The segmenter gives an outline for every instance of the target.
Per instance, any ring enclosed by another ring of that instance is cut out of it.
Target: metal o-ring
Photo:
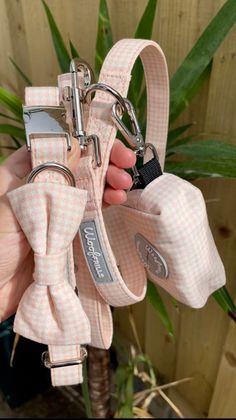
[[[59,163],[55,162],[46,162],[36,167],[32,170],[28,176],[27,181],[27,183],[32,183],[37,175],[41,172],[45,170],[53,170],[57,172],[62,173],[66,178],[71,186],[75,187],[76,185],[75,179],[73,173],[65,166]]]

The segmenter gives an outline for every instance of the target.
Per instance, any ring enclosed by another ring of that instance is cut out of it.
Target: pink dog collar
[[[28,139],[28,147],[31,151],[32,167],[31,178],[35,177],[34,183],[27,184],[9,193],[8,197],[14,212],[34,252],[35,268],[33,276],[34,281],[25,292],[19,304],[14,323],[14,331],[30,339],[49,345],[49,355],[44,355],[45,364],[51,368],[52,385],[64,385],[75,384],[82,381],[81,358],[84,358],[80,345],[90,343],[90,325],[79,299],[75,292],[76,285],[72,247],[72,242],[77,231],[83,215],[87,197],[87,192],[68,185],[68,178],[64,175],[72,176],[67,168],[67,151],[70,147],[69,135],[65,130],[65,125],[59,126],[58,121],[61,111],[56,116],[56,126],[54,113],[59,105],[58,88],[27,88],[25,115]]]

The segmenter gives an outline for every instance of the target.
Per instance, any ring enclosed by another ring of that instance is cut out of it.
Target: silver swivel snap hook
[[[150,149],[152,153],[153,157],[148,165],[151,165],[153,160],[155,160],[155,166],[160,168],[159,163],[159,159],[157,151],[155,147],[152,143],[145,143],[140,128],[136,115],[135,110],[131,102],[127,99],[123,97],[123,101],[126,107],[121,107],[119,102],[114,103],[112,107],[112,119],[115,124],[124,137],[133,149],[137,157],[144,157],[148,149]],[[140,173],[135,164],[132,168],[133,174],[133,181],[135,186],[139,181]],[[131,127],[131,131],[127,126],[122,119],[126,111],[128,115]]]
[[[90,142],[92,142],[94,147],[94,152],[95,156],[96,166],[101,166],[101,157],[100,144],[98,136],[94,135],[87,135],[84,128],[84,120],[82,103],[84,99],[86,89],[94,82],[94,75],[92,70],[88,63],[83,60],[77,58],[73,58],[70,63],[71,83],[71,87],[66,86],[63,91],[63,96],[64,100],[71,102],[71,111],[73,127],[72,136],[78,139],[78,141],[82,150],[85,150]],[[80,72],[82,75],[82,81],[83,85],[81,88],[79,81],[79,76]]]
[[[114,103],[112,107],[112,118],[115,123],[121,132],[133,149],[134,147],[137,152],[141,157],[145,150],[145,144],[136,115],[135,110],[131,102],[128,99],[124,98],[123,99],[125,105],[124,109],[121,108],[119,102]],[[127,127],[122,120],[125,111],[127,112],[129,117],[132,129],[132,133]]]

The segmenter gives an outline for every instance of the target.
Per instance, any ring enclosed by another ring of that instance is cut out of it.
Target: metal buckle
[[[114,103],[112,107],[112,118],[115,124],[128,142],[131,146],[135,148],[137,152],[140,156],[144,156],[145,150],[145,145],[144,141],[139,125],[136,115],[135,110],[131,102],[127,99],[123,97],[123,101],[125,105],[125,107],[123,110],[120,106],[120,102]],[[122,120],[125,111],[127,111],[130,121],[133,132],[131,132]]]
[[[26,136],[26,143],[28,151],[31,151],[31,138],[35,135],[39,135],[43,137],[51,135],[56,136],[65,136],[67,141],[67,146],[68,150],[71,150],[71,142],[69,132],[69,128],[65,120],[65,111],[64,107],[60,106],[23,106],[23,117],[25,126]]]
[[[84,93],[86,89],[91,83],[94,79],[93,73],[91,67],[84,61],[76,58],[71,61],[70,66],[70,70],[72,77],[72,88],[65,86],[63,94],[64,100],[71,101],[71,111],[73,126],[73,130],[72,134],[79,142],[81,149],[86,149],[89,143],[93,142],[96,166],[101,166],[101,157],[100,142],[98,136],[94,135],[87,135],[84,129],[82,103],[84,99]],[[83,71],[84,87],[82,88],[79,86],[78,77],[78,72]]]
[[[45,367],[50,369],[66,367],[68,366],[81,365],[87,357],[87,351],[84,346],[83,348],[81,345],[80,350],[80,358],[73,359],[65,361],[63,361],[51,362],[48,351],[43,352],[41,358],[42,361]]]

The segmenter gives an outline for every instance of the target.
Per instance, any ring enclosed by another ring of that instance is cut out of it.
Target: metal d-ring
[[[59,163],[55,162],[47,162],[42,164],[41,164],[36,167],[32,170],[28,176],[27,181],[27,183],[32,183],[37,175],[41,172],[45,170],[53,170],[57,172],[62,173],[66,178],[71,186],[75,187],[76,185],[75,179],[73,174],[70,170],[70,169],[63,165]]]
[[[115,98],[121,107],[122,112],[124,112],[126,110],[126,106],[124,98],[119,94],[119,92],[114,89],[110,86],[103,83],[96,83],[91,85],[85,90],[84,101],[90,103],[91,101],[91,95],[92,93],[97,91],[98,90],[108,93],[114,97],[116,97]]]

